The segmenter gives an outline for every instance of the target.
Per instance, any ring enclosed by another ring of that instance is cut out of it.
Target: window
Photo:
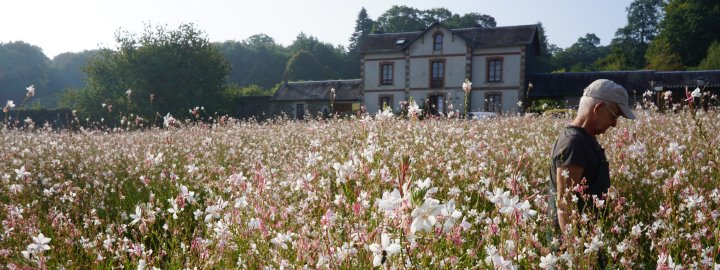
[[[485,110],[488,112],[493,112],[500,113],[502,110],[502,94],[500,93],[495,93],[491,94],[486,94],[485,97]]]
[[[442,88],[444,85],[444,77],[445,73],[444,66],[444,61],[440,60],[436,60],[431,62],[431,75],[430,88]]]
[[[302,120],[304,119],[305,109],[305,105],[303,104],[296,104],[296,110],[295,115],[297,120]]]
[[[503,59],[501,58],[492,58],[487,60],[487,81],[490,82],[501,82],[502,80]]]
[[[435,34],[433,40],[433,50],[435,51],[439,51],[443,49],[443,40],[444,34],[443,36],[442,32],[439,32]]]
[[[438,115],[445,112],[445,100],[444,95],[430,95],[428,99],[429,113],[433,115]]]
[[[379,110],[383,110],[385,106],[388,106],[392,111],[393,109],[393,96],[389,95],[382,95],[384,96],[379,96],[379,102],[378,100]]]
[[[381,63],[380,66],[380,85],[391,85],[393,84],[394,74],[394,64],[392,63]]]

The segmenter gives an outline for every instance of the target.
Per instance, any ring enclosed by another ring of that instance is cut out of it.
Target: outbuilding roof
[[[360,86],[361,88],[362,79],[353,79],[351,80],[338,80],[316,81],[289,82],[281,86],[272,97],[270,101],[331,101],[331,89],[335,88],[335,101],[358,101],[362,99]]]
[[[581,96],[585,87],[595,80],[600,79],[607,79],[612,80],[625,87],[628,91],[631,98],[635,94],[639,95],[648,90],[654,90],[655,87],[661,87],[665,90],[669,90],[688,86],[695,87],[702,83],[705,87],[716,88],[720,87],[720,70],[692,71],[663,71],[641,70],[639,71],[586,72],[547,73],[531,74],[527,75],[527,82],[532,83],[533,87],[528,93],[529,97],[533,98],[556,97],[577,97]]]

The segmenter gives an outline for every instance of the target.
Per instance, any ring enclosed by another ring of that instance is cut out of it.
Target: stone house
[[[307,116],[328,115],[332,112],[336,114],[348,114],[360,110],[362,100],[360,79],[353,79],[351,80],[335,80],[317,81],[285,82],[270,99],[271,105],[270,111],[277,115],[283,114],[294,119],[302,120]],[[334,97],[331,89],[335,89]]]
[[[388,104],[396,111],[400,109],[399,103],[412,97],[421,107],[427,108],[430,113],[446,113],[451,110],[464,111],[465,103],[465,94],[461,87],[466,78],[473,82],[468,105],[469,111],[515,112],[519,110],[518,101],[524,100],[526,91],[526,74],[530,73],[528,67],[540,51],[537,25],[506,26],[508,27],[449,29],[441,23],[435,23],[423,31],[414,32],[370,34],[361,47],[361,92],[367,112],[374,114],[380,110],[383,104]]]

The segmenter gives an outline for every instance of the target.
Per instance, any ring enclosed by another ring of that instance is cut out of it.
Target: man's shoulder
[[[587,143],[589,139],[585,132],[579,128],[571,126],[567,126],[563,131],[559,137],[558,142],[562,142],[564,144]]]

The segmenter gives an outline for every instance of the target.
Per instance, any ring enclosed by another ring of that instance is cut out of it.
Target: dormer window
[[[437,51],[441,51],[443,48],[443,40],[444,34],[443,36],[442,32],[438,32],[436,33],[435,33],[433,41],[433,50]]]

